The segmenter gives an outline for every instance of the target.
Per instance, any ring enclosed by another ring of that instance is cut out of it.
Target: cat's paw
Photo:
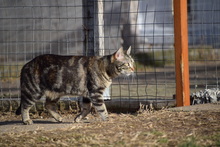
[[[101,117],[102,121],[109,121],[109,117],[108,116],[106,117]]]
[[[108,121],[109,119],[109,117],[107,111],[106,112],[100,113],[100,118],[101,116],[102,121]]]
[[[77,123],[81,122],[82,118],[82,117],[83,116],[80,115],[76,116],[76,118],[74,120],[75,123]]]
[[[33,123],[34,122],[30,119],[23,121],[23,124],[26,125],[32,125]]]
[[[60,123],[64,122],[63,121],[63,118],[62,117],[59,117],[55,118],[56,121]]]

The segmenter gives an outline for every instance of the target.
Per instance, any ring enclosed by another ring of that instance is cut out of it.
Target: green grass
[[[189,60],[192,61],[198,60],[198,61],[202,60],[200,61],[211,60],[218,60],[220,58],[220,54],[218,53],[218,49],[214,49],[210,47],[203,47],[199,48],[189,48]]]
[[[216,133],[218,134],[214,134],[210,136],[200,136],[194,137],[196,136],[187,137],[186,139],[182,140],[182,142],[177,146],[182,147],[194,147],[209,146],[220,146],[220,133]],[[209,142],[206,142],[206,140],[209,140]]]
[[[216,134],[215,134],[211,136],[204,138],[207,139],[213,140],[214,144],[214,146],[220,146],[220,133],[218,133]],[[220,130],[218,131],[220,132]]]
[[[147,85],[143,83],[144,84],[139,83],[139,85],[119,85],[113,84],[111,87],[111,94],[112,98],[121,96],[121,97],[144,98],[152,98],[152,96],[164,96],[172,98],[172,97],[175,92],[175,85],[174,83],[158,85]]]
[[[179,144],[179,147],[199,147],[199,144],[198,146],[197,141],[195,137],[189,137],[183,141],[181,141],[183,142]]]
[[[22,65],[14,64],[16,65],[11,64],[13,65],[1,65],[0,68],[0,79],[3,80],[15,80],[19,78],[21,69],[22,67]]]
[[[157,142],[161,144],[165,144],[168,143],[169,139],[167,138],[161,138],[160,140],[159,138]]]
[[[133,56],[136,60],[136,65],[137,71],[147,71],[152,68],[149,67],[163,67],[166,65],[175,65],[175,50],[154,50],[153,52],[141,53],[137,53]],[[189,61],[198,61],[202,63],[203,62],[207,60],[218,60],[220,57],[220,55],[217,49],[214,49],[209,46],[201,46],[203,47],[193,48],[189,47]]]

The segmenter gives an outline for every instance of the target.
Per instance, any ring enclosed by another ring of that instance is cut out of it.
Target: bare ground
[[[0,117],[0,146],[136,146],[211,146],[220,146],[220,105],[214,104],[206,104],[204,105],[200,105],[181,108],[175,108],[157,111],[142,111],[141,113],[129,114],[122,114],[110,113],[110,120],[106,122],[101,121],[95,116],[90,114],[87,120],[81,123],[72,123],[75,113],[74,115],[66,114],[64,116],[64,123],[57,123],[51,118],[43,114],[41,116],[33,115],[35,125],[27,126],[21,124],[20,116],[16,116],[12,113],[3,113]]]

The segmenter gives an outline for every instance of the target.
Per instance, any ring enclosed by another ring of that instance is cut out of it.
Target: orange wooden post
[[[175,48],[175,52],[176,80],[176,102],[177,106],[186,106],[190,105],[190,99],[189,80],[189,71],[188,52],[188,42],[187,13],[187,0],[173,0],[174,8],[174,24]]]

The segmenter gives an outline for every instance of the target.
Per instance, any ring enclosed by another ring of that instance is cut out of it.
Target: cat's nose
[[[134,67],[130,67],[131,71],[133,71],[134,73],[135,68]]]

